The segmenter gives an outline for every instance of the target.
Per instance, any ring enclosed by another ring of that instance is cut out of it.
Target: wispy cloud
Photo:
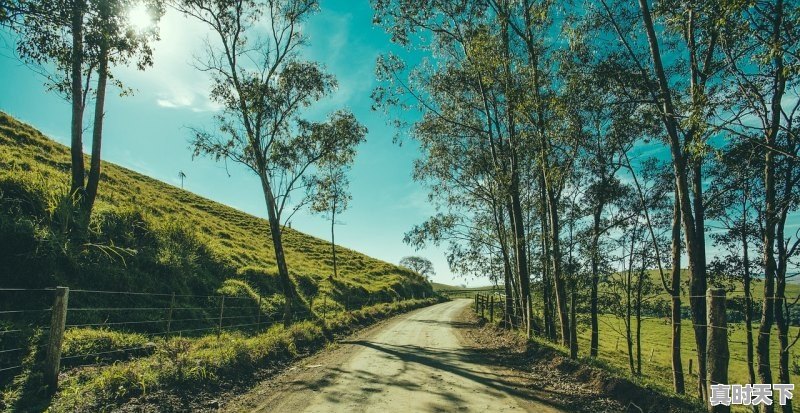
[[[196,112],[218,111],[221,107],[209,98],[211,83],[206,73],[200,71],[192,64],[202,52],[206,41],[213,34],[204,24],[185,17],[175,10],[169,9],[159,23],[161,40],[154,44],[154,65],[143,72],[130,68],[123,68],[124,75],[134,89],[146,94],[145,98],[152,99],[159,107],[189,110]]]

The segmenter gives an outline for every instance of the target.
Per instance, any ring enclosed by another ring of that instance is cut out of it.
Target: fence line
[[[108,327],[114,331],[133,332],[152,338],[165,339],[169,337],[217,332],[218,338],[223,331],[257,331],[283,323],[281,304],[263,300],[262,296],[203,295],[79,289],[58,288],[33,289],[17,288],[0,288],[0,293],[38,293],[43,304],[50,300],[53,304],[50,308],[0,309],[0,343],[13,344],[7,348],[0,347],[0,372],[9,372],[24,368],[21,359],[33,349],[47,348],[46,375],[53,384],[64,360],[70,368],[89,365],[91,361],[117,359],[141,354],[155,348],[155,344],[139,345],[78,354],[60,355],[64,332],[86,327],[99,328]],[[356,310],[368,305],[395,302],[400,297],[377,297],[355,298],[345,295],[337,301],[328,302],[328,294],[323,293],[315,300],[313,296],[307,305],[293,310],[292,323],[319,318],[323,320],[343,307],[345,312]],[[135,306],[124,299],[117,300],[121,306],[92,305],[91,295],[130,297],[139,300],[143,297],[152,297],[152,305]],[[39,331],[44,342],[37,345],[29,345],[33,331]],[[3,322],[2,317],[20,317],[20,320]],[[311,309],[315,301],[322,304],[317,312]],[[55,319],[59,316],[64,317],[59,326]],[[54,291],[57,298],[62,293],[62,301],[53,298]],[[2,384],[11,377],[0,377]],[[258,303],[251,306],[241,300]],[[42,318],[49,313],[52,320]],[[20,323],[26,324],[29,328],[19,327]]]

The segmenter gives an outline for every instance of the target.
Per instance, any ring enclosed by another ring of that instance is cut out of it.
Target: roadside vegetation
[[[99,193],[88,231],[79,231],[70,225],[72,207],[66,183],[69,167],[69,150],[28,126],[0,112],[0,267],[4,288],[39,289],[63,284],[75,289],[145,293],[132,296],[85,293],[72,293],[71,308],[169,306],[169,293],[177,293],[176,306],[194,307],[183,318],[217,317],[213,306],[204,310],[209,297],[230,296],[261,306],[264,326],[281,321],[284,302],[265,221],[115,165],[103,164],[103,181],[109,190]],[[285,244],[292,280],[307,311],[303,313],[305,321],[256,334],[251,330],[226,330],[218,337],[206,330],[183,337],[156,337],[151,324],[115,326],[115,322],[125,322],[131,314],[71,313],[67,320],[75,324],[104,324],[108,327],[68,328],[64,339],[62,367],[69,372],[55,397],[54,409],[95,411],[109,403],[122,403],[130,397],[172,385],[185,389],[202,382],[208,385],[229,380],[241,371],[248,377],[261,367],[279,365],[319,347],[339,334],[399,312],[432,302],[413,298],[432,297],[432,289],[421,275],[338,246],[338,275],[332,278],[330,243],[284,227]],[[4,348],[28,347],[25,355],[2,354],[4,362],[23,362],[23,370],[3,377],[2,405],[11,411],[23,411],[49,400],[40,369],[49,316],[21,314],[13,318],[4,317],[0,331],[25,329],[24,335],[2,336]],[[6,310],[49,308],[52,294],[34,291],[4,292],[0,308]],[[200,321],[189,327],[209,327]],[[164,314],[153,314],[154,319],[164,318]]]

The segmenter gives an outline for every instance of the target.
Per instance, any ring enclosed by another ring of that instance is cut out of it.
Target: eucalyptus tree
[[[348,190],[349,184],[347,173],[349,169],[349,164],[331,164],[323,165],[320,172],[311,178],[309,184],[314,187],[310,207],[312,212],[324,214],[330,219],[331,227],[331,248],[333,275],[334,278],[338,277],[335,235],[336,216],[346,210],[352,197]]]
[[[158,29],[156,23],[164,12],[163,3],[159,0],[21,0],[8,2],[2,6],[8,24],[18,35],[17,51],[23,60],[45,75],[47,87],[71,101],[71,193],[80,207],[82,224],[87,226],[97,194],[100,179],[101,157],[106,90],[109,81],[121,89],[123,95],[131,93],[111,71],[114,66],[133,64],[142,71],[153,64],[151,42],[158,40]],[[90,166],[87,177],[83,154],[84,114],[89,97],[93,94],[95,99]],[[130,10],[140,4],[144,4],[153,22],[148,28],[135,28],[128,18]]]
[[[721,23],[725,21],[728,11],[719,1],[695,2],[663,1],[652,6],[648,0],[639,0],[637,4],[625,1],[603,0],[588,13],[596,19],[597,27],[609,34],[597,38],[613,40],[598,43],[598,50],[616,58],[623,58],[627,65],[634,68],[640,80],[634,84],[647,96],[645,102],[657,111],[671,156],[690,271],[690,306],[694,325],[698,367],[698,392],[702,400],[707,400],[706,371],[706,304],[704,296],[707,285],[705,239],[705,208],[703,190],[703,164],[708,154],[708,138],[721,128],[713,117],[724,107],[720,97],[722,60],[720,53]]]
[[[512,275],[518,290],[523,326],[530,332],[530,277],[520,182],[520,176],[526,167],[513,103],[521,93],[520,74],[505,64],[512,56],[502,33],[496,30],[497,15],[491,12],[483,2],[462,2],[436,1],[426,4],[404,0],[394,1],[373,1],[376,12],[375,20],[391,33],[393,41],[404,46],[415,46],[427,53],[435,53],[436,63],[424,62],[409,69],[404,61],[393,55],[385,56],[378,60],[378,76],[385,83],[374,92],[377,105],[387,109],[418,110],[422,118],[412,126],[412,136],[421,142],[426,156],[439,156],[432,148],[450,148],[470,155],[467,176],[477,177],[483,193],[466,194],[490,209],[494,217],[506,217],[511,241],[506,249],[505,235],[498,237],[503,247],[503,260],[514,259]],[[444,186],[456,188],[464,187],[458,180],[447,178],[438,181]],[[490,193],[499,194],[501,197],[485,196]]]
[[[727,130],[755,149],[752,153],[760,154],[762,158],[763,212],[763,232],[764,298],[757,340],[758,374],[763,383],[773,383],[770,360],[770,335],[773,324],[778,324],[780,348],[780,382],[790,380],[788,361],[789,336],[786,315],[788,307],[785,295],[786,274],[793,255],[797,253],[798,243],[785,233],[787,216],[798,208],[798,137],[797,126],[800,108],[798,88],[800,84],[800,7],[797,3],[773,0],[730,4],[734,18],[728,19],[720,40],[725,59],[725,72],[731,79],[731,108],[733,123]],[[773,411],[773,406],[764,406],[763,411]],[[792,411],[791,401],[783,410]]]
[[[622,200],[629,189],[620,180],[618,176],[624,164],[623,157],[645,128],[638,103],[629,99],[616,83],[615,78],[622,70],[618,67],[593,60],[590,45],[578,29],[571,39],[570,53],[562,53],[561,75],[565,81],[560,100],[570,115],[566,119],[573,119],[581,142],[575,167],[584,182],[581,186],[582,204],[586,206],[586,212],[592,219],[584,237],[585,251],[589,258],[590,276],[590,317],[591,325],[590,356],[597,357],[599,347],[598,292],[602,269],[608,267],[608,259],[600,252],[603,236],[635,215],[619,209],[618,201]]]
[[[289,274],[282,238],[284,213],[291,210],[289,217],[309,200],[302,178],[321,162],[335,162],[339,158],[351,156],[352,148],[364,139],[366,130],[349,111],[335,111],[324,122],[311,122],[303,117],[303,109],[331,93],[337,84],[334,77],[324,72],[318,63],[301,60],[300,47],[306,42],[299,27],[318,7],[316,0],[183,0],[174,5],[183,13],[207,25],[216,39],[207,43],[204,60],[198,60],[197,65],[212,77],[211,98],[223,107],[215,117],[218,127],[216,131],[195,130],[192,143],[195,155],[208,155],[217,160],[230,160],[243,164],[258,176],[263,192],[280,284],[285,298],[284,324],[291,323],[294,302],[299,298]]]
[[[758,259],[751,256],[763,239],[763,232],[759,224],[763,214],[763,182],[758,170],[763,171],[763,149],[750,141],[734,138],[730,144],[716,157],[709,172],[712,179],[708,200],[709,217],[722,229],[711,236],[715,244],[721,248],[725,255],[716,257],[712,264],[715,274],[732,277],[741,282],[744,293],[744,313],[746,348],[746,357],[750,383],[756,383],[756,374],[754,365],[753,314],[752,284],[755,274],[763,273],[763,268]]]

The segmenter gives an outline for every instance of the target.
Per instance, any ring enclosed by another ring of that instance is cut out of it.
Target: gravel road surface
[[[508,372],[498,371],[483,363],[479,352],[464,347],[459,339],[459,329],[465,326],[456,319],[472,301],[465,299],[439,304],[396,317],[341,342],[337,345],[305,360],[270,382],[260,385],[249,394],[227,405],[225,409],[231,412],[434,412],[554,412],[560,411],[545,403],[536,391],[515,385],[515,381],[509,378]]]

